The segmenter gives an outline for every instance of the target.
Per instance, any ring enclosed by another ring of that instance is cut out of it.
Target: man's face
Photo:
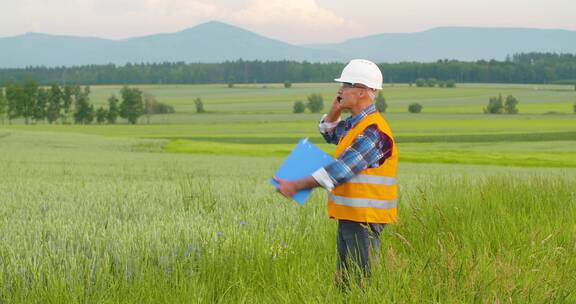
[[[341,84],[341,85],[338,91],[338,97],[342,98],[340,99],[340,107],[349,109],[359,101],[367,92],[368,88],[363,85],[359,84],[341,83]]]

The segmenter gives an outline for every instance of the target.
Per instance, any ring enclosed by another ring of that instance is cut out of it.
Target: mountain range
[[[241,59],[248,60],[289,60],[317,62],[345,62],[353,58],[364,58],[379,62],[400,62],[404,61],[431,62],[440,59],[453,59],[465,61],[486,60],[502,60],[508,55],[523,52],[541,52],[576,53],[576,31],[545,29],[461,27],[441,27],[414,33],[386,33],[351,39],[340,43],[295,45],[266,37],[239,27],[216,21],[211,21],[178,32],[152,35],[119,40],[31,33],[10,37],[0,38],[0,68],[19,68],[29,66],[65,66],[113,63],[119,65],[144,62],[218,62]]]

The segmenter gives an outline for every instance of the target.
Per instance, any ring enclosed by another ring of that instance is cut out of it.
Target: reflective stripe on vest
[[[354,183],[373,184],[391,186],[396,184],[396,178],[383,176],[371,175],[362,174],[358,174],[348,181],[346,182],[350,183]]]
[[[336,204],[341,205],[352,207],[361,207],[383,209],[387,209],[396,208],[397,204],[397,200],[378,200],[374,199],[354,198],[349,198],[330,194],[328,199]]]

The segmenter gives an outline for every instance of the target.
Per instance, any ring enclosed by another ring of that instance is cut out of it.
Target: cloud
[[[321,7],[313,0],[251,0],[246,8],[233,12],[228,16],[232,22],[248,26],[249,27],[261,29],[260,32],[286,38],[287,35],[293,38],[287,40],[294,41],[304,41],[311,38],[305,37],[308,33],[311,36],[321,34],[332,36],[336,36],[340,33],[345,32],[354,31],[358,29],[358,25],[351,21],[343,18],[331,11]]]
[[[219,11],[217,7],[207,1],[168,0],[143,0],[140,5],[141,5],[140,9],[131,13],[131,15],[135,17],[152,18],[194,18],[198,17],[205,18],[211,18],[218,17]]]

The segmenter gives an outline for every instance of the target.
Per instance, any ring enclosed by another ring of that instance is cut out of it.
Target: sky
[[[362,0],[351,1],[331,0],[109,0],[0,0],[0,37],[14,36],[30,32],[65,35],[85,36],[117,39],[183,30],[208,21],[215,20],[235,25],[268,37],[295,44],[341,42],[347,39],[381,33],[404,32],[416,32],[442,26],[514,27],[576,30],[576,0]]]

